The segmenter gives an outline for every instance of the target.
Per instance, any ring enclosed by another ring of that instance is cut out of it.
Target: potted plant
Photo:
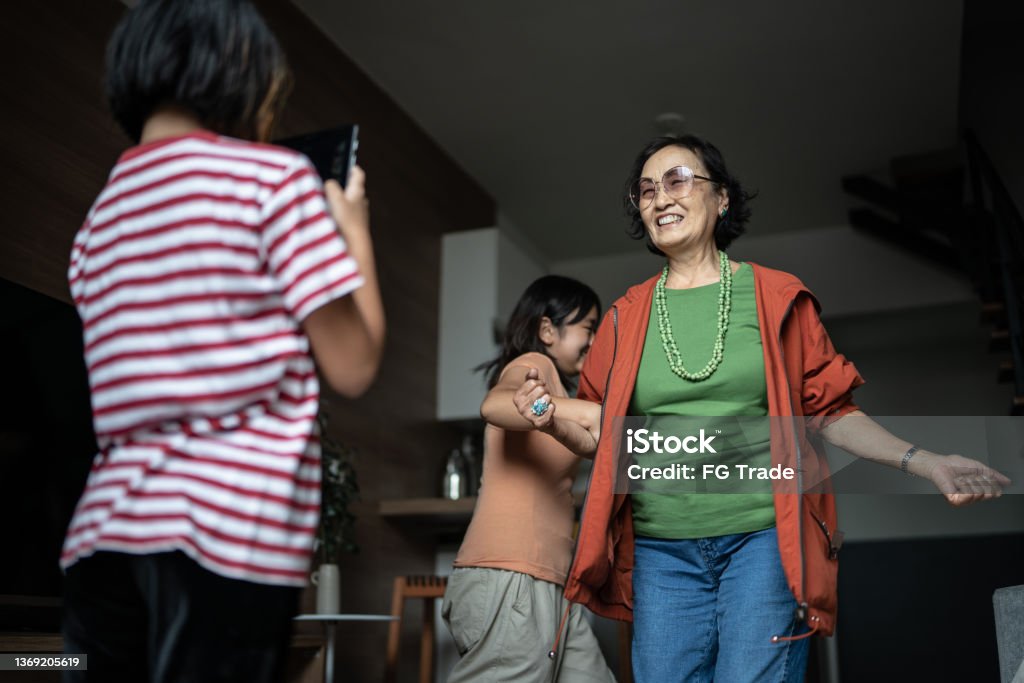
[[[320,521],[315,541],[314,549],[319,565],[312,575],[312,581],[317,587],[317,612],[333,614],[340,610],[340,578],[339,561],[342,552],[358,552],[358,547],[354,540],[354,523],[356,518],[349,509],[351,503],[357,499],[359,490],[354,467],[355,451],[332,438],[327,429],[327,414],[322,405],[317,418],[320,432],[322,472]]]

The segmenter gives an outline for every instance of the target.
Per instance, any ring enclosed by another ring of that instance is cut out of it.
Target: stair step
[[[870,208],[854,208],[849,210],[848,214],[850,222],[854,227],[868,231],[880,236],[902,230],[898,222],[885,217]]]
[[[989,342],[989,352],[1004,352],[1010,350],[1010,335],[1008,329],[997,329],[992,331]]]
[[[1005,325],[1006,321],[1006,315],[1005,304],[1001,301],[989,301],[982,303],[979,318],[980,324],[990,324]]]
[[[856,208],[848,210],[850,224],[856,229],[891,244],[901,247],[914,254],[958,271],[962,271],[963,267],[959,254],[951,247],[938,241],[929,234],[907,228],[899,223],[888,219],[869,208]]]
[[[952,177],[961,176],[965,173],[963,151],[956,147],[922,153],[899,156],[892,159],[889,165],[897,186],[905,184],[916,185],[931,185],[939,181],[945,181]]]
[[[1014,365],[1012,361],[1008,360],[1002,360],[999,364],[997,376],[997,380],[999,384],[1009,383],[1014,381]]]
[[[844,176],[841,181],[844,192],[896,213],[900,206],[898,193],[894,189],[871,177],[862,175]]]

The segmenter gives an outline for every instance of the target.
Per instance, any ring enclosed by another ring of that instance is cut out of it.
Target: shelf
[[[0,607],[10,606],[23,607],[62,608],[62,601],[61,597],[10,594],[0,594]]]
[[[0,652],[13,653],[61,653],[63,649],[63,641],[61,633],[6,632],[0,632]]]
[[[404,529],[408,533],[429,536],[440,542],[449,543],[456,543],[460,542],[470,522],[476,502],[476,497],[468,497],[456,500],[438,498],[419,498],[380,500],[377,505],[379,515]]]
[[[16,632],[25,631],[35,633],[54,633],[59,631],[61,627],[62,598],[53,596],[2,594],[0,598],[0,631],[7,632]]]
[[[457,522],[468,523],[476,503],[476,497],[468,497],[456,500],[452,500],[440,498],[418,498],[382,500],[378,501],[378,513],[381,517],[394,518],[422,521],[428,523],[448,523]],[[581,491],[574,494],[574,503],[577,510],[582,506],[584,495]]]
[[[468,523],[476,503],[476,497],[468,497],[456,500],[437,498],[421,498],[382,500],[378,502],[378,511],[381,517],[392,518],[412,519],[429,523]]]

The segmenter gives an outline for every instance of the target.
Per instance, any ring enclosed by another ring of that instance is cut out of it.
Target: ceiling
[[[652,120],[660,113],[674,110],[686,118],[685,130],[706,136],[723,151],[732,170],[750,189],[758,191],[750,234],[766,234],[843,224],[849,203],[839,188],[841,175],[882,169],[892,156],[950,147],[956,138],[963,0],[860,0],[787,0],[781,3],[672,0],[597,1],[557,0],[500,3],[483,0],[380,0],[370,3],[294,0],[296,4],[497,200],[501,217],[552,261],[635,250],[623,233],[622,186],[634,155],[657,130]]]

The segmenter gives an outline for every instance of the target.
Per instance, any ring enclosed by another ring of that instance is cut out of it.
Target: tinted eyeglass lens
[[[665,191],[670,197],[677,198],[682,198],[688,196],[693,186],[694,175],[692,170],[686,167],[680,166],[671,169],[665,173],[662,180],[662,184]]]
[[[660,183],[664,192],[669,196],[675,199],[683,198],[689,195],[693,186],[694,175],[692,170],[683,166],[670,169],[664,174]],[[630,198],[634,206],[642,210],[647,208],[654,200],[657,194],[657,183],[647,178],[641,178],[634,183],[630,190]]]
[[[634,205],[640,208],[645,208],[653,201],[657,191],[655,183],[648,179],[640,179],[634,183],[631,189],[630,197]]]

